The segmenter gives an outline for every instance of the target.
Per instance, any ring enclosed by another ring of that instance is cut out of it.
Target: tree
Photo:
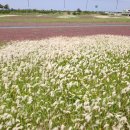
[[[7,3],[4,7],[5,9],[9,9],[9,5]]]
[[[75,11],[71,14],[76,15],[77,15],[77,13]]]
[[[80,8],[78,8],[77,11],[78,13],[82,12]]]
[[[3,6],[4,5],[0,4],[0,8],[3,8]]]

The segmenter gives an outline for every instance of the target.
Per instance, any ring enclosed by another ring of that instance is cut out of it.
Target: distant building
[[[130,16],[130,9],[126,9],[124,10],[123,10],[122,14],[125,15],[126,15]]]
[[[130,12],[130,9],[125,9],[124,12]]]

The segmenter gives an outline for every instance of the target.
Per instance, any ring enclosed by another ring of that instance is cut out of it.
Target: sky
[[[119,1],[118,7],[116,10],[116,1],[118,0],[93,0],[88,0],[88,7],[87,10],[92,11],[121,11],[125,9],[130,9],[130,0],[119,0],[117,1]],[[29,0],[30,1],[30,5],[29,8],[32,9],[51,9],[60,10],[64,10],[64,0]],[[0,3],[3,4],[9,4],[10,8],[19,9],[27,9],[28,7],[28,0],[4,0],[0,0]],[[66,2],[66,10],[77,10],[75,9],[80,8],[82,10],[86,10],[86,2],[87,0],[65,0]],[[96,9],[95,6],[98,5],[98,6]]]

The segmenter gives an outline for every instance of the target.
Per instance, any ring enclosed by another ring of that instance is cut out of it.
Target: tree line
[[[67,10],[69,11],[65,10],[64,11],[58,10],[52,10],[54,9],[47,10],[41,9],[43,10],[31,9],[16,9],[10,8],[8,4],[2,5],[1,3],[0,6],[0,14],[38,14],[36,13],[41,14],[61,14],[65,13],[69,15],[70,14],[76,15],[85,14],[93,14],[97,13],[96,11],[82,11],[79,7],[78,9],[74,11],[71,11]],[[103,14],[105,13],[103,12],[99,12],[99,11],[97,12]]]
[[[83,11],[78,8],[77,10],[73,11],[69,11],[65,10],[67,11],[56,10],[50,9],[52,10],[44,10],[30,9],[12,9],[4,10],[0,10],[0,14],[65,14],[72,15],[70,14],[75,15],[79,15],[92,14],[96,14],[97,13],[102,14],[106,14],[104,12],[100,12],[99,10],[99,12],[93,11]]]

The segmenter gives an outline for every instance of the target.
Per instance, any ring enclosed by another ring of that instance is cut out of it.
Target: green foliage
[[[70,14],[73,12],[71,11],[67,11],[53,10],[54,9],[48,10],[46,10],[42,9],[44,10],[30,9],[31,10],[25,9],[19,9],[17,10],[12,8],[9,10],[0,10],[0,14],[27,14],[25,13],[32,14],[60,14],[65,13]],[[97,12],[91,11],[80,11],[82,10],[78,8],[76,11],[73,11],[74,16],[75,15],[79,14],[77,15],[84,14],[94,14]],[[7,5],[3,6],[7,9],[9,9],[9,6]],[[2,7],[3,9],[3,7],[1,4],[0,7]]]
[[[0,14],[27,14],[25,13],[32,14],[54,14],[59,13],[59,14],[63,12],[64,11],[55,10],[51,10],[53,9],[49,10],[40,10],[34,9],[30,10],[26,9],[20,10],[22,9],[14,10],[16,9],[11,9],[9,10],[0,10]],[[6,8],[9,8],[7,5]]]
[[[75,11],[71,14],[76,15],[77,15],[77,13]]]

